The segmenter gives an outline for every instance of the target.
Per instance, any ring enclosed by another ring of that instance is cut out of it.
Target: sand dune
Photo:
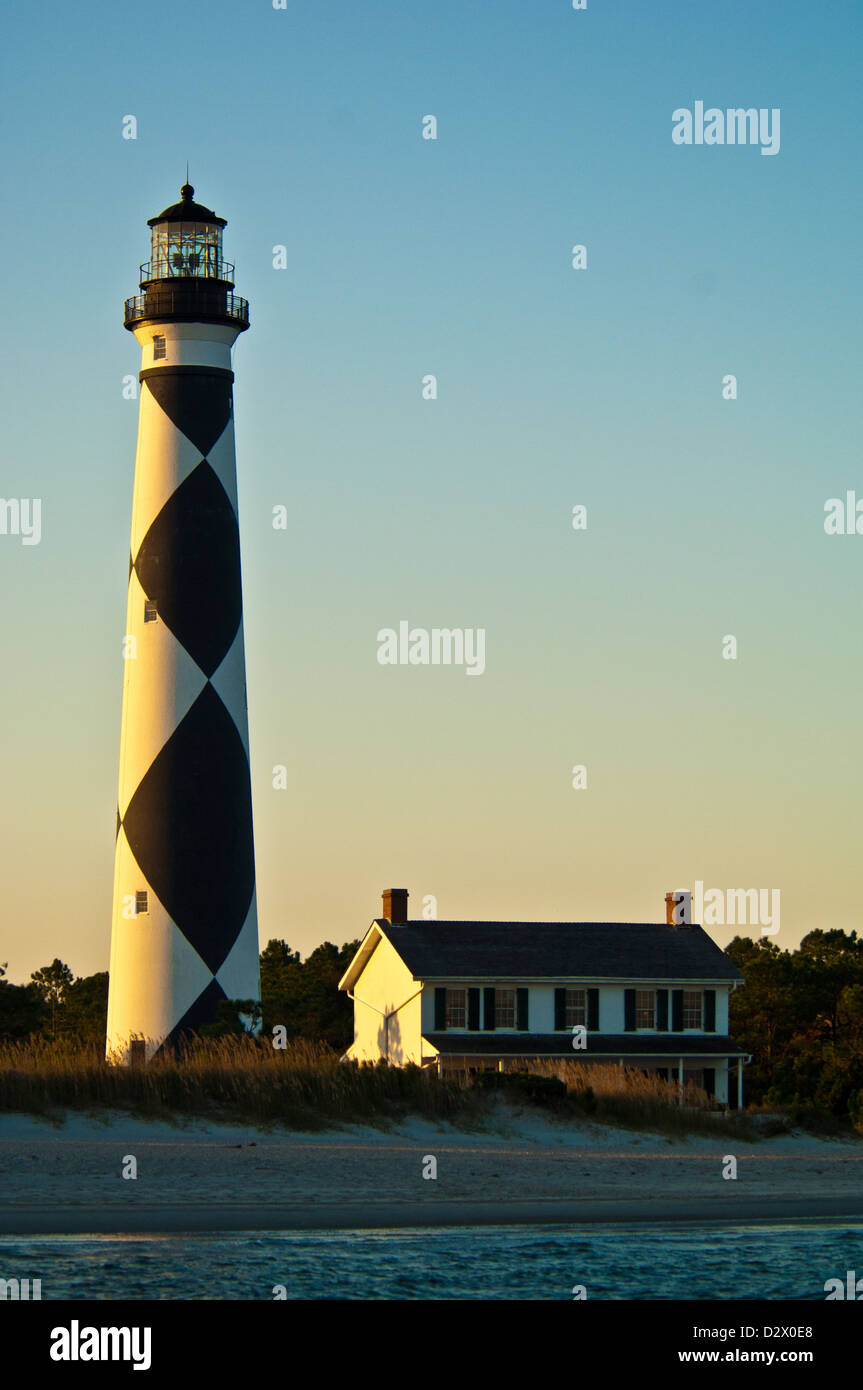
[[[765,1220],[863,1217],[863,1142],[832,1142],[801,1135],[782,1136],[753,1145],[739,1145],[722,1136],[678,1141],[591,1124],[561,1123],[503,1104],[490,1128],[472,1134],[414,1119],[384,1131],[356,1125],[314,1134],[189,1122],[176,1126],[117,1114],[102,1119],[71,1113],[60,1128],[24,1115],[0,1116],[0,1233],[315,1228],[615,1220]],[[725,1155],[737,1158],[737,1180],[722,1179]],[[137,1179],[122,1178],[125,1157],[137,1160]],[[427,1155],[437,1159],[437,1178],[423,1178]]]

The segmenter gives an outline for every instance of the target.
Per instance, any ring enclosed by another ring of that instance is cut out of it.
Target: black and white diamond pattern
[[[259,998],[258,949],[238,521],[230,371],[187,367],[142,373],[139,439],[133,511],[127,631],[135,646],[125,665],[108,1032],[109,1052],[124,1054],[132,1036],[147,1038],[149,1052],[214,1018],[221,998]],[[142,889],[148,893],[147,915],[131,916],[128,904]],[[145,602],[156,603],[157,621],[144,622]]]

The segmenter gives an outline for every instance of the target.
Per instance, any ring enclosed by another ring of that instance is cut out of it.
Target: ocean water
[[[112,1300],[209,1299],[272,1300],[275,1285],[284,1285],[289,1299],[520,1299],[539,1300],[572,1299],[574,1285],[585,1285],[588,1299],[824,1300],[824,1282],[853,1268],[863,1273],[863,1223],[859,1224],[793,1224],[772,1226],[646,1225],[499,1227],[172,1235],[3,1237],[0,1241],[0,1275],[42,1279],[42,1299]]]

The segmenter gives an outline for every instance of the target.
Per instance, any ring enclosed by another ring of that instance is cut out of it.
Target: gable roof
[[[413,921],[396,925],[378,918],[371,926],[390,942],[416,980],[489,978],[542,979],[553,978],[711,980],[743,983],[743,975],[701,926],[675,927],[652,923],[564,922],[493,922]],[[356,978],[352,964],[347,974]]]

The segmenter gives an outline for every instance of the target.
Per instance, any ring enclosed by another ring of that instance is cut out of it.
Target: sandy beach
[[[863,1218],[863,1140],[835,1142],[795,1133],[744,1146],[721,1135],[678,1140],[587,1123],[560,1122],[502,1103],[487,1129],[469,1133],[415,1119],[384,1130],[355,1126],[313,1133],[186,1121],[175,1125],[116,1114],[99,1117],[70,1112],[59,1127],[27,1115],[0,1116],[0,1235],[367,1228],[462,1225],[662,1221],[770,1222]],[[722,1178],[727,1154],[737,1158],[737,1180]],[[135,1180],[121,1176],[128,1155],[138,1162]],[[423,1178],[429,1155],[437,1161],[437,1178]]]

